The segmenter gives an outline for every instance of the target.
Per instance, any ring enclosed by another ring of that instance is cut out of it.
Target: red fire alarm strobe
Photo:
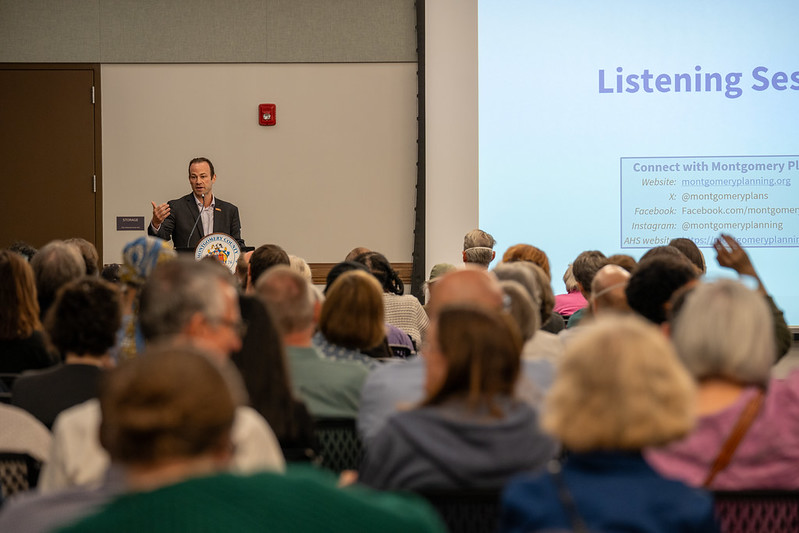
[[[258,120],[260,125],[265,126],[274,126],[276,123],[276,104],[259,104],[259,115]]]

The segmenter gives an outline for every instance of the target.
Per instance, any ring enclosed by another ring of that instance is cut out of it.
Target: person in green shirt
[[[101,531],[157,533],[161,531],[219,532],[224,531],[248,532],[263,531],[299,532],[378,531],[382,533],[415,531],[436,533],[446,530],[429,504],[409,496],[377,493],[361,487],[338,488],[333,477],[308,469],[293,469],[285,474],[263,473],[241,475],[225,472],[233,451],[230,434],[240,387],[204,354],[184,345],[172,344],[149,349],[144,355],[113,370],[102,383],[100,394],[102,416],[100,439],[115,464],[122,468],[127,491],[96,513],[60,530],[68,533]]]

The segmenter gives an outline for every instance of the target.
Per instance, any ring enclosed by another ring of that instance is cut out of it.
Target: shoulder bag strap
[[[758,389],[757,393],[747,404],[740,416],[734,428],[722,447],[708,474],[703,483],[702,487],[709,487],[712,482],[718,473],[727,467],[734,453],[756,417],[762,405],[764,398],[764,393],[762,389]]]

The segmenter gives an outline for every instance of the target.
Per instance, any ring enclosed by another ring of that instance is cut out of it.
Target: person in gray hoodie
[[[511,318],[504,313],[467,305],[443,308],[429,330],[424,351],[426,361],[425,398],[419,407],[393,416],[368,445],[359,474],[359,481],[374,488],[390,490],[411,490],[477,488],[501,488],[512,475],[542,467],[556,452],[556,443],[540,431],[536,410],[513,396],[520,370],[521,336]]]

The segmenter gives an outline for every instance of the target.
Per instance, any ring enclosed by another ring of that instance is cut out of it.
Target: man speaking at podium
[[[240,248],[244,248],[244,242],[241,236],[241,227],[238,209],[235,205],[216,198],[211,190],[216,179],[213,165],[210,160],[204,157],[200,157],[191,160],[189,164],[189,182],[193,192],[181,198],[157,205],[152,201],[153,211],[151,223],[148,228],[148,234],[167,240],[172,239],[175,249],[195,248],[201,239],[208,234],[219,232],[228,234],[239,243]]]

